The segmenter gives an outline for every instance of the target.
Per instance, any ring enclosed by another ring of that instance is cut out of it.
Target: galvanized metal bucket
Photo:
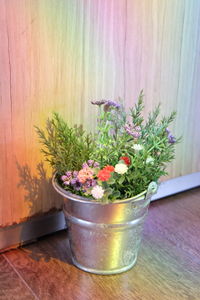
[[[73,263],[79,268],[85,271],[103,275],[120,273],[129,270],[136,262],[142,235],[143,225],[150,201],[151,195],[156,192],[158,186],[154,182],[149,185],[148,190],[132,198],[124,200],[120,200],[107,204],[102,204],[83,197],[78,196],[64,190],[57,182],[55,175],[53,178],[53,185],[56,191],[64,197],[64,204],[63,208],[69,232],[69,237]]]

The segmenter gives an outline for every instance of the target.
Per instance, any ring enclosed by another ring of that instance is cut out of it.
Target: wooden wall
[[[176,160],[169,168],[170,178],[194,172],[200,171],[200,140],[199,135],[200,91],[198,87],[200,83],[200,1],[192,0],[64,0],[0,0],[0,7],[0,128],[0,227],[20,222],[33,215],[40,214],[61,206],[59,198],[52,190],[49,171],[39,151],[39,146],[33,125],[43,126],[47,117],[54,111],[61,113],[70,124],[83,123],[87,129],[95,128],[95,119],[96,113],[90,103],[90,99],[112,98],[123,97],[128,107],[135,103],[139,91],[143,88],[145,92],[146,114],[156,103],[161,102],[163,112],[168,113],[175,108],[179,114],[172,130],[176,135],[183,135],[183,141],[177,148]]]

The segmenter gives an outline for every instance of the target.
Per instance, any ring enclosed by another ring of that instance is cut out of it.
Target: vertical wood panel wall
[[[200,2],[195,0],[74,0],[0,0],[0,123],[0,225],[5,226],[20,222],[30,216],[42,213],[61,206],[58,196],[53,192],[50,181],[50,173],[39,151],[39,146],[33,125],[43,126],[46,119],[54,111],[58,111],[70,124],[83,123],[87,129],[94,129],[96,112],[90,104],[90,99],[113,98],[124,97],[127,107],[135,103],[139,91],[143,88],[145,92],[146,114],[156,103],[161,102],[163,113],[176,109],[178,113],[176,123],[172,129],[175,134],[183,136],[183,141],[177,148],[176,160],[169,168],[170,178],[194,172],[200,171],[200,141],[199,134],[200,92],[199,88],[200,82]]]

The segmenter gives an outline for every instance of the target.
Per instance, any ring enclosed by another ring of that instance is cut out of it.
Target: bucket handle
[[[137,195],[133,198],[131,199],[134,200],[134,204],[136,202],[138,202],[145,199],[146,200],[151,200],[149,199],[153,196],[152,195],[156,193],[158,189],[158,184],[155,182],[151,182],[148,186],[147,190],[146,190],[141,193]],[[145,198],[144,196],[145,194]]]
[[[148,187],[145,199],[148,199],[152,197],[152,195],[153,195],[157,192],[158,188],[158,184],[157,183],[153,181],[153,182],[150,183]]]

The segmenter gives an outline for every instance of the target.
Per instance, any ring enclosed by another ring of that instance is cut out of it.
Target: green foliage
[[[76,177],[70,172],[68,182],[62,186],[68,190],[82,196],[93,197],[99,201],[106,202],[132,197],[142,192],[147,189],[149,184],[153,181],[157,182],[160,177],[167,174],[166,169],[166,165],[174,159],[175,151],[175,145],[180,142],[180,138],[174,138],[167,127],[174,121],[177,113],[173,112],[168,116],[160,117],[160,104],[148,115],[146,122],[142,114],[144,107],[143,98],[144,96],[142,90],[135,105],[127,114],[123,105],[110,100],[102,100],[92,103],[99,106],[99,110],[96,134],[89,134],[84,132],[82,126],[69,127],[65,121],[55,112],[52,118],[47,120],[45,130],[36,127],[39,138],[43,146],[41,150],[46,159],[57,173],[59,181],[62,184],[61,176],[68,171],[80,171]],[[92,174],[88,181],[83,179],[79,179],[80,174],[84,173],[82,165],[85,161],[91,166],[85,170],[85,175],[87,179],[87,171]],[[95,184],[104,192],[104,196],[100,199],[92,194],[92,190]],[[114,171],[109,171],[110,177],[106,179],[99,179],[98,172],[103,171],[107,177],[105,166],[111,167]],[[128,164],[124,171],[114,168],[117,164]],[[94,167],[94,163],[98,163],[99,167]],[[130,162],[123,161],[123,156]],[[75,181],[79,180],[77,187]],[[94,185],[90,185],[91,179]]]
[[[56,171],[59,175],[64,174],[68,170],[77,170],[81,169],[82,163],[87,160],[88,160],[94,150],[94,140],[91,134],[86,134],[81,126],[75,126],[71,129],[67,124],[57,113],[53,113],[53,117],[47,120],[46,125],[46,131],[39,128],[40,127],[35,126],[37,132],[41,143],[43,146],[41,151],[44,155],[46,159],[50,164],[54,171]]]
[[[101,166],[110,165],[116,166],[114,165],[119,162],[121,156],[126,156],[131,159],[131,163],[126,174],[122,175],[113,173],[109,186],[116,192],[117,191],[120,199],[131,197],[145,190],[151,181],[157,182],[160,177],[167,174],[166,169],[166,164],[170,162],[174,159],[175,145],[180,142],[180,138],[176,139],[173,143],[169,143],[168,134],[166,130],[170,124],[175,120],[176,113],[172,112],[169,116],[160,117],[160,109],[160,104],[149,114],[146,123],[142,114],[144,108],[143,97],[143,91],[140,92],[136,106],[130,109],[130,115],[126,115],[124,108],[115,109],[113,108],[110,112],[100,110],[100,121],[98,125],[98,134],[96,138],[97,147],[93,156],[97,161],[101,162]],[[140,127],[140,137],[135,138],[126,132],[124,128],[128,118],[132,120],[127,123],[132,124],[133,127],[138,126]],[[142,151],[138,151],[134,150],[134,145],[139,145],[143,147]],[[109,197],[110,200],[115,199],[114,191]],[[115,128],[117,128],[117,138],[115,138]],[[159,116],[161,121],[158,121]],[[149,158],[151,162],[148,162]]]
[[[144,119],[141,115],[141,111],[142,112],[144,108],[143,99],[144,95],[143,94],[143,90],[142,90],[139,95],[138,100],[138,101],[135,105],[135,107],[130,109],[130,113],[132,118],[133,123],[137,126],[141,126],[142,122],[143,124]]]
[[[97,133],[95,137],[96,147],[92,157],[96,161],[100,162],[101,166],[108,164],[115,165],[118,161],[120,156],[121,156],[127,141],[127,136],[123,135],[124,130],[124,126],[126,122],[126,113],[122,104],[121,107],[116,110],[115,108],[111,108],[109,111],[105,111],[100,107],[98,122],[97,127]]]

